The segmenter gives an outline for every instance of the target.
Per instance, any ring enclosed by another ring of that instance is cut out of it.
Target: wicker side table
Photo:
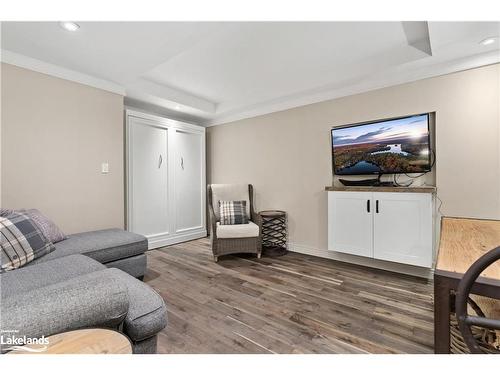
[[[262,246],[264,254],[271,256],[281,256],[287,254],[287,223],[286,212],[277,210],[271,210],[267,211],[262,211],[258,213],[262,218]]]

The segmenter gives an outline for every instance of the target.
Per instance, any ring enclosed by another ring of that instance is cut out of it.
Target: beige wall
[[[369,120],[427,112],[436,112],[436,180],[439,198],[444,202],[441,209],[444,215],[500,219],[500,136],[499,105],[500,64],[480,68],[301,107],[209,128],[207,133],[208,181],[214,183],[252,182],[255,188],[257,209],[282,209],[288,211],[290,241],[295,245],[316,249],[327,249],[327,197],[323,187],[332,183],[329,131],[331,127]]]
[[[2,206],[11,208],[34,207],[38,208],[57,223],[67,233],[124,226],[123,123],[123,96],[2,63],[1,107],[2,133],[1,145],[2,181],[1,200]],[[110,173],[106,175],[100,173],[101,162],[110,163]]]

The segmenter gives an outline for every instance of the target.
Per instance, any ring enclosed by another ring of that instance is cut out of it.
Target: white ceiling
[[[207,125],[217,124],[306,104],[492,63],[500,61],[499,41],[487,46],[479,44],[482,39],[500,34],[500,23],[494,22],[208,22],[78,22],[82,28],[75,32],[64,31],[57,22],[3,22],[1,33],[2,61],[126,94],[128,103],[138,106],[148,102],[150,107],[177,117]]]

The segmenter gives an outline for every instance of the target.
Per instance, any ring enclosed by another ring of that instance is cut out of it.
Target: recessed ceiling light
[[[73,22],[63,21],[65,22],[60,22],[60,26],[64,29],[68,31],[75,31],[79,29],[80,27],[77,23]]]
[[[497,37],[489,37],[485,39],[480,42],[480,44],[485,45],[485,46],[488,45],[493,44],[497,39]]]

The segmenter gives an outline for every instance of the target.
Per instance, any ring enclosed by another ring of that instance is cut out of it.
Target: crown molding
[[[201,123],[207,127],[220,125],[303,106],[363,93],[375,90],[435,77],[489,65],[500,63],[500,52],[496,50],[483,54],[428,66],[423,66],[404,72],[397,69],[386,71],[368,78],[366,76],[349,86],[336,88],[325,88],[304,92],[270,101],[218,114],[212,119]]]
[[[7,50],[2,49],[0,55],[0,61],[9,64],[59,78],[89,86],[124,96],[125,94],[125,89],[121,86],[113,82],[105,80],[72,70],[68,69],[36,59]]]
[[[225,113],[217,113],[215,103],[202,103],[205,114],[215,116],[207,120],[194,115],[196,122],[208,127],[220,125],[307,105],[407,83],[457,72],[493,64],[500,63],[500,52],[496,50],[475,56],[427,66],[421,66],[408,71],[388,70],[368,78],[364,77],[351,85],[344,87],[324,87],[290,96],[279,98],[266,102],[231,110]],[[0,61],[6,63],[63,79],[75,82],[124,96],[128,95],[127,90],[119,84],[65,68],[7,50],[1,49],[0,54]],[[145,101],[154,104],[150,99]]]
[[[185,92],[181,90],[172,88],[166,85],[161,84],[142,78],[140,78],[126,86],[126,90],[127,96],[133,99],[145,101],[162,106],[166,108],[174,108],[179,105],[183,107],[186,113],[195,114],[215,115],[216,109],[216,104],[210,101]]]

